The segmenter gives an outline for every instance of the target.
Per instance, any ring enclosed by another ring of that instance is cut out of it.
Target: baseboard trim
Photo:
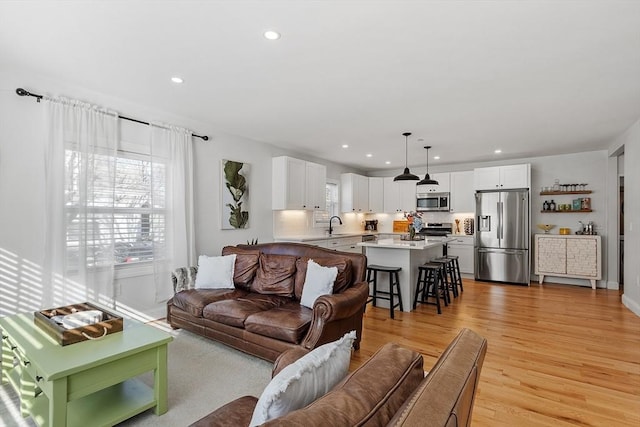
[[[616,281],[607,281],[606,284],[606,288],[612,290],[619,290],[619,283]]]
[[[622,297],[622,304],[639,317],[640,317],[640,304],[630,298],[625,294],[623,294]]]

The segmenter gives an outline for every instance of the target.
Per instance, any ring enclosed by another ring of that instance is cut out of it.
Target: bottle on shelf
[[[556,209],[556,205],[553,199],[552,199],[550,203],[549,204],[549,210],[551,211],[555,211]]]
[[[559,179],[555,179],[553,187],[553,191],[555,192],[560,191],[560,186]]]
[[[543,204],[543,211],[548,211],[549,209],[549,204],[547,200],[545,200]]]

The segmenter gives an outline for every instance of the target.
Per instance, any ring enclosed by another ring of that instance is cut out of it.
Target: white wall
[[[22,87],[35,93],[67,96],[107,107],[130,117],[173,124],[186,127],[198,134],[210,136],[209,142],[194,138],[194,177],[196,248],[198,254],[219,254],[223,246],[243,243],[256,237],[262,242],[273,241],[273,217],[271,207],[271,156],[288,155],[312,161],[317,159],[262,143],[220,132],[212,124],[199,122],[82,88],[36,75],[13,71],[2,71],[0,75],[0,201],[0,298],[0,316],[17,312],[40,309],[42,281],[39,276],[43,258],[42,237],[44,233],[42,211],[44,196],[43,152],[42,136],[44,128],[42,105],[37,103],[35,98],[20,97],[15,94],[16,87]],[[251,163],[250,192],[250,228],[245,230],[220,230],[221,175],[219,166],[223,158]],[[153,286],[147,269],[133,268],[118,272],[114,290],[119,309],[153,318],[164,316],[164,304],[154,300]],[[343,166],[321,161],[327,165],[328,177],[337,179],[342,172],[360,172]]]

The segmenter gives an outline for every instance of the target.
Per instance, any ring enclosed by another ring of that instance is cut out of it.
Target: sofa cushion
[[[355,331],[351,331],[338,340],[318,347],[283,369],[277,374],[267,386],[258,400],[249,426],[260,425],[269,420],[283,416],[292,411],[304,407],[325,394],[347,375],[350,362],[352,344],[356,337]]]
[[[340,293],[350,286],[352,275],[352,263],[348,258],[340,257],[317,257],[313,258],[305,257],[299,257],[296,262],[295,289],[295,296],[298,300],[301,298],[306,275],[308,260],[311,259],[318,264],[325,267],[337,267],[338,273],[333,288],[333,293]]]
[[[189,289],[176,293],[173,298],[173,305],[178,308],[196,317],[203,317],[203,308],[213,302],[228,299],[234,300],[233,299],[247,295],[247,291],[235,289]]]
[[[198,261],[198,273],[195,282],[195,289],[235,289],[233,280],[236,257],[234,254],[223,256],[212,256],[200,255]]]
[[[322,420],[322,425],[333,426],[350,426],[363,425],[382,426],[387,425],[394,415],[415,390],[424,378],[423,359],[420,354],[393,343],[388,343],[376,352],[373,356],[320,399],[301,409],[289,413],[278,419],[265,423],[265,426],[288,426],[309,425],[309,420]]]
[[[315,300],[322,295],[332,295],[334,285],[337,275],[337,267],[325,267],[321,266],[310,259],[307,265],[307,272],[305,278],[302,295],[300,300],[300,304],[313,310]]]
[[[261,253],[259,260],[259,267],[257,271],[256,276],[251,285],[251,291],[263,294],[269,294],[287,296],[292,296],[294,292],[294,277],[296,270],[296,263],[297,257],[289,255],[285,255],[267,254]]]
[[[305,336],[311,321],[312,314],[312,310],[306,307],[302,306],[297,302],[290,302],[279,307],[253,314],[247,317],[244,323],[245,329],[250,332],[295,344],[299,344]]]
[[[225,246],[222,251],[222,255],[228,255],[235,254],[236,256],[234,276],[234,284],[238,287],[245,289],[248,289],[255,276],[258,269],[260,252],[259,250],[245,249],[232,246]]]
[[[291,301],[291,298],[274,295],[267,295],[255,293],[249,293],[241,297],[214,302],[204,307],[202,314],[204,318],[232,326],[243,328],[246,318],[253,314],[276,308]]]

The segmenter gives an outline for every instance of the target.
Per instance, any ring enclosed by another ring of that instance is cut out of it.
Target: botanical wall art
[[[249,203],[248,182],[250,174],[250,164],[228,160],[222,160],[222,181],[225,185],[222,189],[222,215],[221,213],[222,222],[221,229],[245,229],[249,227]]]

